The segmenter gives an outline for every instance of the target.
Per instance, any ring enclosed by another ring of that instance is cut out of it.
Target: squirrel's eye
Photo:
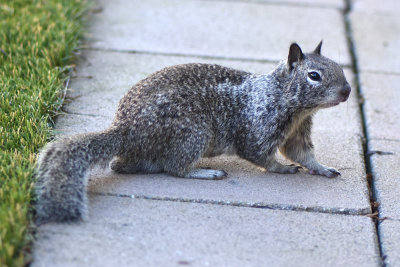
[[[308,75],[309,78],[314,81],[321,81],[321,76],[316,72],[309,72]]]

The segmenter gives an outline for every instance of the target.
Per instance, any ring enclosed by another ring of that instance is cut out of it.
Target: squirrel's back
[[[131,88],[120,101],[116,117],[116,121],[120,120],[122,121],[132,118],[136,115],[135,110],[142,112],[142,105],[149,108],[153,106],[161,112],[167,112],[169,108],[175,107],[179,108],[185,105],[201,105],[201,109],[216,107],[220,104],[223,105],[230,101],[230,105],[234,104],[232,98],[236,95],[230,91],[240,87],[251,74],[250,73],[214,64],[207,64],[189,63],[167,67],[155,73],[140,81]]]

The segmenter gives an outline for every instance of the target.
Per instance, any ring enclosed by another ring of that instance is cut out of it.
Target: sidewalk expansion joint
[[[109,118],[108,116],[95,114],[86,113],[72,112],[64,110],[57,115],[74,115],[85,116],[97,118]]]
[[[161,56],[178,57],[186,57],[202,59],[217,60],[235,61],[246,62],[265,63],[276,64],[280,62],[278,60],[258,59],[247,58],[235,57],[215,56],[195,54],[175,53],[163,52],[149,51],[137,50],[123,49],[107,48],[89,47],[83,49],[88,50],[108,52],[123,53],[143,55]]]
[[[366,175],[366,181],[368,186],[370,198],[370,203],[372,212],[371,217],[375,225],[376,240],[379,251],[380,260],[380,264],[382,267],[386,267],[385,259],[386,257],[383,251],[382,236],[380,228],[380,224],[383,220],[382,216],[380,212],[376,186],[373,174],[372,165],[370,157],[369,141],[370,141],[368,132],[366,116],[364,103],[362,89],[361,87],[360,74],[357,55],[355,45],[350,17],[350,13],[352,12],[352,0],[345,0],[346,7],[343,12],[343,17],[348,46],[350,51],[353,73],[354,73],[356,90],[355,90],[359,100],[359,112],[361,120],[363,135],[363,151]]]
[[[283,0],[283,1],[270,2],[263,0],[205,0],[208,1],[217,2],[244,3],[257,4],[261,5],[278,6],[289,6],[296,7],[309,8],[330,9],[334,9],[343,10],[343,8],[332,6],[334,5],[329,5],[319,4],[315,2],[309,3],[295,2],[287,1]]]
[[[400,139],[383,138],[382,138],[370,138],[369,141],[376,140],[376,141],[380,141],[395,142],[400,142]]]
[[[136,50],[122,49],[106,48],[90,47],[85,48],[85,50],[100,51],[105,52],[124,53],[142,55],[158,56],[173,57],[180,57],[211,60],[223,60],[228,61],[247,62],[251,63],[272,64],[277,64],[281,61],[278,60],[260,59],[249,58],[233,57],[216,56],[204,55],[194,54],[174,53],[162,52],[148,51]],[[351,68],[351,64],[339,64],[344,68]]]
[[[363,69],[363,73],[370,74],[376,74],[387,75],[400,76],[400,72],[394,71],[389,71],[373,70]]]
[[[160,201],[178,202],[189,203],[208,204],[215,205],[228,206],[250,208],[267,209],[271,210],[292,211],[305,212],[330,214],[339,215],[363,216],[370,217],[369,209],[358,209],[336,208],[327,208],[315,206],[316,207],[308,207],[300,205],[290,205],[269,203],[257,202],[248,202],[234,201],[220,200],[202,199],[198,199],[175,197],[166,197],[143,195],[135,195],[123,194],[111,193],[89,192],[91,194],[101,196],[124,197],[126,198],[151,200]]]

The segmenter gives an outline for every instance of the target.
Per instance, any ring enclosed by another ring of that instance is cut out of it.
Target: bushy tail
[[[78,135],[58,140],[47,145],[40,153],[36,172],[37,180],[36,192],[38,198],[36,207],[37,213],[37,223],[41,224],[52,221],[75,221],[85,218],[87,211],[86,205],[87,199],[86,195],[87,173],[91,166],[101,163],[107,163],[117,154],[121,144],[120,137],[115,130],[110,129],[103,132]]]

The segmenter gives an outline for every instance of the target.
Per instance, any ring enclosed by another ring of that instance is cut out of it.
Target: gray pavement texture
[[[145,175],[118,175],[107,169],[93,169],[89,183],[89,218],[85,222],[73,224],[47,224],[39,227],[35,243],[33,266],[341,266],[400,266],[400,124],[399,119],[400,93],[400,18],[398,14],[399,1],[393,0],[380,1],[366,0],[287,0],[283,1],[271,0],[155,0],[143,1],[121,0],[114,1],[98,0],[91,16],[87,35],[88,47],[83,50],[69,87],[70,100],[64,107],[65,113],[58,117],[55,134],[64,135],[104,130],[111,123],[119,100],[134,83],[165,66],[193,62],[214,63],[258,73],[269,72],[278,61],[285,58],[290,42],[297,41],[305,51],[310,51],[323,39],[322,53],[342,64],[354,91],[348,101],[336,107],[320,111],[315,118],[313,134],[317,158],[323,163],[337,168],[343,176],[333,179],[308,175],[304,171],[294,175],[271,174],[237,157],[225,156],[201,160],[200,166],[227,170],[228,178],[217,181],[190,180],[172,177],[165,174]]]

